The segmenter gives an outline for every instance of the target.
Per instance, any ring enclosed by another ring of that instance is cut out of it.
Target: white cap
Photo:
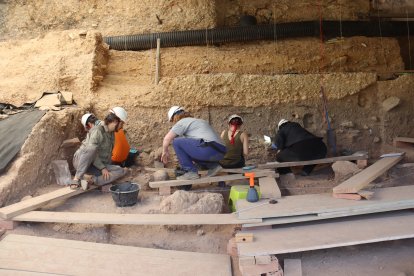
[[[278,130],[281,126],[282,125],[286,123],[289,122],[289,121],[285,119],[281,119],[278,124]]]
[[[82,126],[83,125],[86,129],[86,124],[88,119],[90,119],[88,118],[94,114],[91,113],[87,113],[83,115],[81,119]]]
[[[168,119],[171,123],[173,117],[176,113],[180,111],[184,111],[184,108],[179,106],[173,106],[169,109],[168,114]]]
[[[110,112],[115,114],[117,117],[121,119],[121,121],[126,122],[127,118],[127,113],[124,108],[120,107],[115,107],[111,109]]]
[[[243,124],[243,118],[240,116],[236,114],[231,115],[228,119],[228,123],[230,123],[231,120],[235,118],[240,118],[240,119]]]

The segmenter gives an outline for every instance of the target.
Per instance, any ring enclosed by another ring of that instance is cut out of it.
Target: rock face
[[[340,183],[344,181],[360,171],[362,170],[360,169],[359,169],[355,163],[348,161],[336,161],[332,166],[332,168],[335,174],[335,181],[336,183]]]
[[[217,214],[222,212],[224,201],[222,194],[212,193],[194,193],[178,190],[163,200],[160,205],[160,209],[161,213],[167,213],[172,214],[176,213],[187,214]]]

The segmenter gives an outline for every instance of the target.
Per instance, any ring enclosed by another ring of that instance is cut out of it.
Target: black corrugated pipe
[[[299,37],[320,37],[320,21],[306,21],[302,22],[272,24],[237,27],[231,27],[210,29],[169,32],[123,36],[105,37],[104,41],[109,45],[111,49],[120,50],[143,50],[156,48],[156,39],[160,38],[162,47],[170,47],[218,44],[232,42],[241,42],[259,40],[272,40]],[[414,22],[392,21],[322,21],[323,32],[324,38],[341,37],[339,36],[348,37],[354,36],[381,37],[407,36],[410,29],[410,35],[414,35]]]

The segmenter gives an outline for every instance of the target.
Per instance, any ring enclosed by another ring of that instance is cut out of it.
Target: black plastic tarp
[[[11,115],[7,118],[3,120],[0,120],[0,174],[3,173],[8,164],[10,163],[20,150],[35,124],[40,120],[45,113],[45,111],[41,111],[36,109],[34,110],[25,111],[15,114]]]

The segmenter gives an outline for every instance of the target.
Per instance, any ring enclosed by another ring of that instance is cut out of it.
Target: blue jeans
[[[195,166],[193,162],[206,167],[209,168],[215,167],[218,163],[218,161],[222,160],[226,151],[226,147],[225,146],[215,142],[211,142],[207,143],[200,139],[195,139],[189,138],[179,137],[174,139],[172,144],[178,158],[181,168],[186,171],[190,171],[197,172],[197,168]]]

